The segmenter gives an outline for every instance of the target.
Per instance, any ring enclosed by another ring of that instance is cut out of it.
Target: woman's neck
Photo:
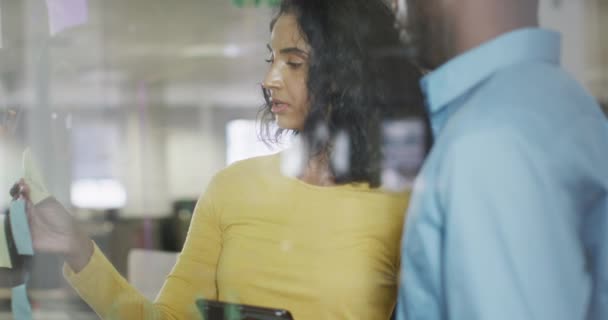
[[[313,157],[309,160],[307,165],[304,169],[302,173],[298,178],[302,181],[309,184],[319,186],[331,186],[335,185],[335,179],[330,169],[328,154],[324,153]]]

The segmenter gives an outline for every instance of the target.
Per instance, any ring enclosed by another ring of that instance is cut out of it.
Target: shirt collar
[[[451,102],[463,95],[501,68],[520,62],[534,60],[540,60],[559,65],[560,55],[560,37],[558,33],[551,31],[535,28],[527,28],[513,31],[500,36],[450,60],[439,68],[423,77],[421,81],[421,86],[426,96],[428,109],[431,114],[438,112]]]

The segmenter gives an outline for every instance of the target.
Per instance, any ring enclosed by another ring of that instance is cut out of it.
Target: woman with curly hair
[[[421,122],[428,137],[429,129],[418,84],[420,73],[408,60],[394,25],[393,13],[382,0],[284,0],[272,22],[267,73],[262,85],[266,103],[261,111],[262,134],[271,144],[284,134],[294,134],[301,142],[303,158],[296,170],[285,176],[281,169],[281,154],[254,158],[235,163],[217,174],[197,204],[186,242],[177,262],[155,302],[149,302],[122,278],[94,244],[76,228],[53,232],[36,230],[39,223],[33,223],[34,242],[61,243],[66,259],[65,273],[69,282],[103,319],[199,319],[194,300],[201,298],[291,310],[295,319],[389,319],[395,305],[400,261],[399,252],[403,221],[409,195],[407,191],[391,192],[381,189],[382,153],[382,124],[384,120],[415,119]],[[29,210],[34,220],[51,212],[63,212],[64,226],[73,224],[66,211],[51,197]],[[270,133],[270,123],[276,123],[280,129]],[[425,153],[431,143],[427,137],[422,149]],[[23,185],[23,194],[27,196],[27,187]]]

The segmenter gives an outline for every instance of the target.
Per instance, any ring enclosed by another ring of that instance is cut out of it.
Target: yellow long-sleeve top
[[[395,194],[369,188],[366,184],[325,187],[314,186],[280,174],[279,156],[275,155],[241,161],[223,170],[216,175],[197,204],[184,248],[155,302],[149,302],[123,279],[97,248],[87,266],[76,274],[65,265],[64,272],[66,278],[88,304],[104,319],[200,319],[194,300],[201,298],[287,309],[291,311],[295,319],[388,319],[395,305],[400,255],[400,242],[404,215],[409,197],[407,193]]]

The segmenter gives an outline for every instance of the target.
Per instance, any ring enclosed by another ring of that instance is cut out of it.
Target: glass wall
[[[196,203],[214,176],[225,167],[239,160],[276,153],[293,146],[290,135],[281,144],[270,146],[258,137],[260,107],[265,103],[261,85],[268,70],[269,25],[279,1],[193,0],[0,0],[0,205],[6,214],[11,205],[10,188],[24,175],[23,152],[29,150],[49,191],[69,212],[122,276],[132,281],[144,295],[154,298],[183,245]],[[587,1],[541,0],[541,23],[563,32],[566,50],[563,57],[566,68],[600,100],[608,105],[608,2],[603,0]],[[96,315],[63,278],[63,256],[39,250],[25,262],[27,275],[15,274],[17,268],[0,268],[0,319],[11,319],[11,290],[18,279],[27,279],[27,292],[35,319],[97,319]],[[404,161],[385,161],[382,179],[387,187],[410,188],[411,181],[401,182],[401,173],[414,176],[424,155],[419,148],[419,129],[388,122],[383,127],[387,154]],[[170,252],[167,256],[139,256],[136,249]],[[5,232],[0,239],[0,254],[4,242],[14,241]],[[281,248],[292,248],[293,244],[284,241]],[[401,148],[409,142],[416,145],[411,149]],[[10,223],[1,215],[6,230]],[[237,199],[248,194],[234,194]]]

